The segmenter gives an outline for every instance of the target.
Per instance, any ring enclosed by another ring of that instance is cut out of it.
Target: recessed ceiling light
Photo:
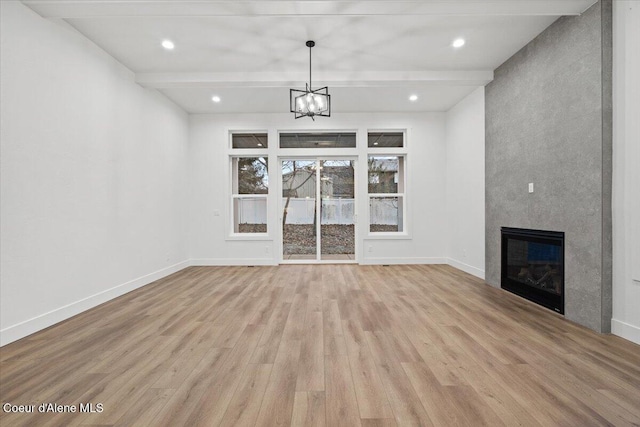
[[[216,95],[212,97],[212,101],[215,103],[219,103],[221,100],[222,99],[218,96]]]
[[[376,146],[380,144],[378,142],[374,142],[373,145]]]
[[[164,40],[162,41],[162,45],[165,49],[169,50],[173,50],[175,46],[173,42],[170,40]]]
[[[465,40],[462,38],[458,38],[453,41],[453,47],[457,48],[461,47],[465,44]]]
[[[264,145],[262,143],[258,143],[257,145],[258,147],[262,147]]]
[[[418,100],[418,96],[414,94],[412,95],[410,95],[409,98],[410,101],[414,102]]]

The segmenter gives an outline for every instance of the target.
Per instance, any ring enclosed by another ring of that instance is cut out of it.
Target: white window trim
[[[232,139],[234,133],[265,133],[269,136],[269,132],[262,130],[228,130],[228,160],[227,164],[228,172],[228,181],[226,186],[228,206],[226,210],[227,212],[226,226],[227,230],[225,241],[273,241],[272,231],[269,226],[271,183],[268,188],[266,194],[235,194],[233,191],[233,159],[246,158],[262,157],[266,159],[268,165],[271,140],[269,139],[267,145],[269,147],[244,149],[242,148],[232,148]],[[267,233],[236,233],[234,221],[234,205],[233,201],[238,198],[266,198]],[[270,179],[271,174],[268,171]]]
[[[408,172],[407,136],[406,130],[403,130],[404,138],[404,147],[385,147],[381,148],[373,147],[367,147],[367,154],[366,158],[367,162],[366,171],[367,176],[366,211],[366,234],[362,240],[408,240],[412,239],[410,223],[411,217],[409,210],[410,203],[409,198]],[[403,158],[404,166],[403,174],[404,192],[400,193],[368,193],[368,162],[370,157],[378,157],[380,156],[395,156]],[[370,201],[372,197],[402,197],[403,205],[403,231],[393,232],[371,232],[370,229],[371,222]],[[374,130],[367,130],[367,138],[369,133]]]

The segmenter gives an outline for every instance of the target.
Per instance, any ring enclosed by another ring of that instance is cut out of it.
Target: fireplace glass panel
[[[562,314],[564,313],[564,233],[562,232],[501,227],[502,238],[501,287],[505,289]]]
[[[513,239],[509,239],[507,258],[507,276],[511,279],[520,283],[557,295],[561,295],[561,291],[563,274],[562,268],[561,247],[556,245],[546,244]]]

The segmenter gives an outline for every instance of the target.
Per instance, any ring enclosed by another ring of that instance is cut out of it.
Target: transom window
[[[268,139],[266,133],[234,133],[231,137],[232,149],[260,149],[268,147]]]
[[[404,132],[368,132],[368,147],[371,148],[398,147],[404,147]]]
[[[300,133],[289,132],[285,133],[280,133],[280,148],[356,148],[356,132],[322,132],[308,133],[310,132]]]

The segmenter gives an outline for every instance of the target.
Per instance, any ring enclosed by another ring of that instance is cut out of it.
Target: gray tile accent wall
[[[494,286],[500,287],[500,228],[504,226],[565,232],[565,317],[599,332],[609,332],[611,317],[611,134],[612,130],[611,103],[611,4],[608,0],[598,2],[579,16],[561,17],[537,37],[498,68],[485,93],[486,128],[486,281]],[[534,183],[534,193],[528,193],[528,183]]]

